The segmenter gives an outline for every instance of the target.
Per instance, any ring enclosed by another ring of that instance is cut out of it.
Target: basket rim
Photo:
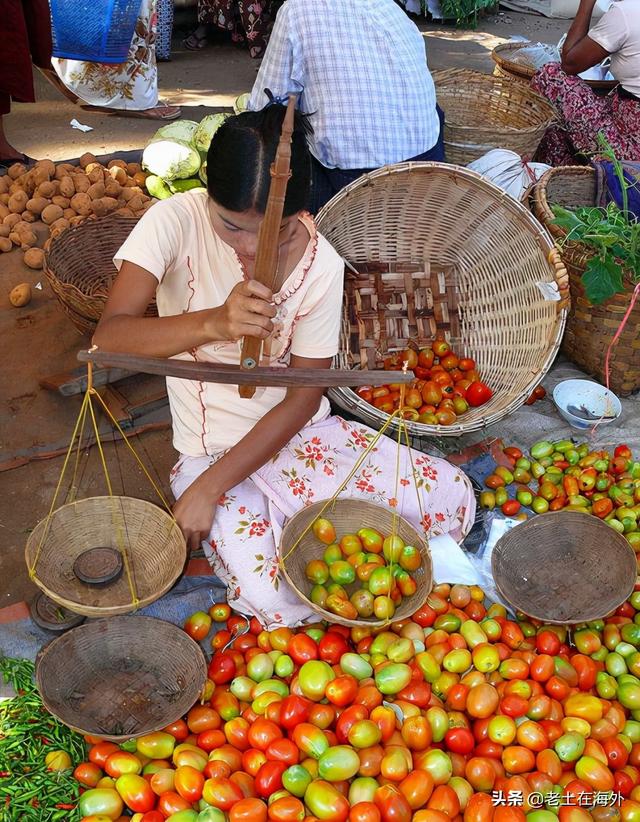
[[[406,518],[390,507],[355,497],[339,497],[334,499],[326,498],[315,502],[299,510],[286,520],[280,537],[278,549],[282,546],[285,535],[293,522],[304,514],[308,515],[315,509],[320,510],[330,499],[334,503],[342,503],[355,502],[395,515],[416,534],[420,543],[419,549],[422,559],[421,569],[430,579],[431,584],[424,594],[416,593],[406,599],[411,603],[412,612],[417,611],[426,601],[434,584],[433,563],[428,538],[420,535],[419,530]],[[278,564],[284,575],[287,582],[292,590],[301,601],[327,622],[340,624],[347,627],[367,627],[376,628],[391,624],[396,618],[388,620],[370,619],[361,619],[353,620],[341,617],[314,604],[301,592],[287,571],[286,560],[278,554]],[[329,505],[326,510],[331,510]]]
[[[184,551],[184,558],[177,573],[172,573],[167,583],[156,593],[148,595],[139,599],[136,606],[131,602],[124,605],[112,606],[96,606],[86,605],[66,598],[59,593],[49,588],[39,577],[36,568],[32,580],[51,600],[71,611],[94,619],[103,617],[126,616],[154,602],[170,590],[183,572],[188,556],[187,545],[183,533],[175,520],[163,507],[150,501],[124,495],[95,495],[90,497],[84,497],[62,505],[51,512],[51,519],[64,508],[75,507],[89,501],[100,500],[125,499],[149,510],[154,514],[161,513],[165,519],[171,520],[177,529]],[[39,528],[45,524],[49,516],[45,515],[36,525],[28,535],[25,545],[24,555],[27,568],[30,569],[29,554],[34,542],[34,536]]]
[[[38,651],[35,664],[35,680],[37,689],[47,710],[55,716],[68,727],[83,735],[93,733],[64,721],[51,710],[48,701],[43,692],[41,671],[43,662],[51,653],[56,651],[55,644],[64,640],[68,641],[69,636],[80,630],[97,634],[108,632],[116,622],[122,623],[122,619],[134,619],[138,626],[142,620],[156,631],[160,630],[173,634],[175,641],[194,651],[193,658],[198,660],[198,665],[202,678],[202,687],[205,683],[207,672],[206,660],[201,646],[177,625],[162,619],[145,615],[124,615],[114,618],[102,618],[83,623],[53,638]],[[103,739],[116,742],[124,741],[160,730],[183,716],[184,710],[165,722],[157,728],[146,729],[137,734],[115,735],[99,734]],[[162,627],[158,628],[158,623],[162,623]],[[195,653],[195,649],[199,650],[199,655]]]
[[[357,193],[359,189],[385,182],[395,174],[443,174],[455,181],[458,177],[466,180],[480,190],[489,193],[514,216],[523,221],[547,260],[556,249],[555,245],[546,227],[521,203],[478,173],[462,166],[426,161],[410,161],[385,166],[363,175],[344,188],[323,206],[316,217],[317,230],[322,233],[322,223],[332,209]],[[533,387],[542,380],[550,368],[560,348],[568,314],[568,304],[562,300],[557,305],[555,332],[550,338],[547,355],[532,376],[529,386],[501,408],[470,422],[464,422],[451,426],[437,426],[405,421],[409,435],[421,437],[431,436],[452,437],[484,429],[502,419],[521,407],[530,394]],[[328,394],[344,410],[349,411],[361,402],[356,392],[348,388],[330,388]],[[549,264],[549,282],[554,282],[559,286],[568,282],[566,270],[559,271]],[[389,415],[371,406],[372,417],[381,425],[387,420]],[[399,423],[395,418],[389,427],[397,432]]]
[[[507,539],[513,531],[507,531],[500,539],[494,548],[491,559],[491,571],[498,593],[509,606],[516,611],[520,611],[532,618],[548,624],[568,625],[581,623],[603,618],[603,614],[595,610],[577,620],[554,620],[543,614],[534,614],[524,610],[509,597],[505,594],[500,575],[496,573],[497,557],[498,555],[496,549],[500,542]],[[614,539],[608,532],[613,530],[601,520],[587,513],[562,511],[551,512],[533,517],[520,525],[526,526],[536,522],[538,517],[560,516],[564,519],[574,522],[581,522],[585,520],[591,527],[600,528],[605,535],[603,528],[607,529],[606,535],[610,539]],[[622,535],[614,531],[615,536],[621,548],[624,544],[628,550],[628,554],[633,563],[634,573],[629,575],[629,581],[626,592],[621,597],[617,607],[629,597],[633,591],[636,581],[635,565],[636,567],[635,553],[632,547]]]
[[[535,45],[532,40],[514,42],[508,41],[494,47],[491,53],[491,57],[496,64],[509,73],[526,78],[529,82],[536,73],[535,67],[517,63],[503,56],[502,52],[508,52],[530,45]],[[584,81],[592,88],[597,89],[614,89],[618,84],[617,80],[608,80],[588,79]]]

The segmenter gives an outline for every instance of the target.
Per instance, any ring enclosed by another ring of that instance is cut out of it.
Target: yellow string
[[[63,481],[65,473],[81,423],[83,411],[86,411],[86,406],[89,402],[89,396],[87,392],[84,397],[67,452],[65,458],[62,469],[47,516],[42,536],[37,547],[33,563],[29,568],[29,576],[33,581],[36,577],[35,571],[40,556],[41,550],[48,533],[50,525],[50,521]]]
[[[76,452],[76,456],[72,478],[65,500],[66,504],[75,501],[77,490],[77,477],[86,423],[87,413],[87,407],[85,404],[79,415],[80,421],[80,431],[78,436],[78,440]]]

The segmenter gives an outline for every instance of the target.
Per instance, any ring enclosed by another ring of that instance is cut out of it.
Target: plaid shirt
[[[266,88],[280,99],[291,93],[300,93],[299,108],[310,115],[314,133],[309,140],[312,153],[325,167],[347,169],[375,168],[410,159],[431,149],[438,140],[439,128],[434,85],[426,63],[424,40],[416,26],[393,0],[287,0],[278,13],[268,46],[251,95],[249,109],[258,110],[267,103]]]

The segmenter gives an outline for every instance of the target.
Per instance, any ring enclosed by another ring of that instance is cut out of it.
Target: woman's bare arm
[[[576,75],[585,70],[599,64],[608,56],[608,52],[588,36],[592,14],[597,0],[581,0],[577,14],[570,28],[562,50],[562,70],[571,75]]]
[[[271,321],[277,310],[271,303],[272,295],[269,289],[254,281],[241,282],[235,287],[223,305],[211,309],[184,313],[180,315],[155,318],[144,317],[144,312],[156,293],[158,281],[148,270],[125,260],[114,283],[103,314],[92,341],[104,350],[159,357],[169,357],[213,341],[237,340],[248,335],[265,339],[274,327]]]
[[[215,507],[220,497],[230,489],[241,482],[265,464],[297,434],[313,416],[318,409],[323,392],[323,388],[292,388],[287,391],[285,399],[261,418],[247,435],[195,481],[180,498],[174,507],[174,513],[192,549],[197,548],[202,540],[208,537],[215,514]],[[331,364],[331,359],[313,359],[291,356],[291,367],[327,369]]]

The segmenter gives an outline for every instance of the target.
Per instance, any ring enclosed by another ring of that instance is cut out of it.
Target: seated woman
[[[554,166],[581,163],[600,150],[597,137],[600,132],[612,147],[620,160],[640,161],[640,0],[615,0],[599,21],[590,27],[595,0],[580,0],[580,5],[563,47],[561,64],[548,64],[533,77],[532,87],[555,105],[561,122],[549,129],[539,149],[536,159]],[[611,59],[610,70],[619,84],[608,96],[597,96],[587,83],[576,75],[600,63],[609,55]]]
[[[93,342],[104,349],[200,362],[239,364],[242,337],[249,334],[264,339],[264,363],[282,367],[329,368],[338,348],[343,290],[343,261],[317,230],[304,208],[310,191],[311,161],[306,142],[304,119],[298,113],[292,143],[291,171],[279,241],[279,269],[274,293],[253,280],[258,231],[268,198],[270,166],[275,158],[285,107],[276,104],[229,119],[217,130],[208,153],[208,192],[182,193],[157,204],[142,218],[115,257],[119,272]],[[202,544],[215,572],[227,584],[229,601],[241,612],[256,615],[265,626],[297,624],[313,615],[279,576],[277,549],[279,530],[286,519],[308,503],[332,496],[372,440],[373,431],[329,415],[329,404],[321,388],[258,388],[252,399],[240,399],[237,386],[167,379],[175,448],[181,454],[171,474],[175,516],[193,550]],[[408,448],[402,450],[396,501],[396,442],[383,436],[351,481],[346,494],[394,506],[429,535],[447,533],[460,542],[473,524],[475,503],[468,478],[451,464],[416,452],[412,454],[421,497],[418,505]],[[155,295],[160,317],[148,319],[142,315]]]

